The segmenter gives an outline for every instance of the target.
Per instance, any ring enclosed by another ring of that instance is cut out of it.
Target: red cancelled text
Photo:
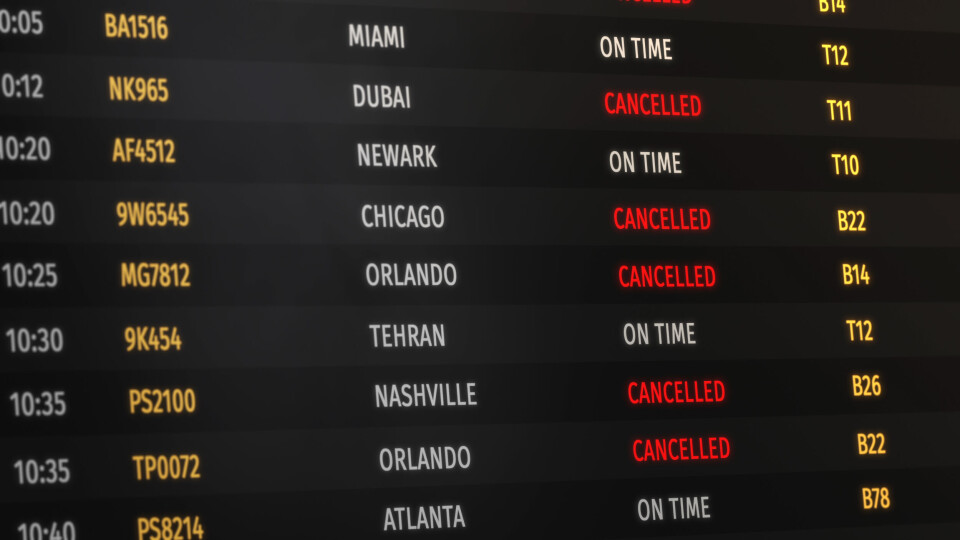
[[[604,99],[606,112],[611,115],[674,117],[698,117],[702,115],[703,109],[701,98],[693,94],[630,93],[618,92],[607,92]]]
[[[731,446],[728,437],[692,437],[684,438],[636,439],[633,444],[633,454],[636,462],[715,461],[728,459],[731,454]]]
[[[694,404],[721,403],[725,401],[726,389],[724,382],[717,380],[669,380],[667,381],[631,381],[628,385],[628,401],[634,405],[661,404]]]
[[[712,288],[716,286],[717,277],[714,266],[704,265],[623,265],[619,267],[619,282],[622,288]]]
[[[700,208],[627,208],[617,207],[613,213],[614,225],[619,230],[687,231],[705,231],[710,229],[712,224],[712,216],[708,210]]]

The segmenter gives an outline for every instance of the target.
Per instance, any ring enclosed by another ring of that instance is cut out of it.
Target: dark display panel
[[[19,1],[0,3],[0,471],[0,540],[201,540],[270,538],[859,539],[952,538],[960,535],[960,366],[960,284],[960,195],[956,159],[960,152],[960,4],[952,0],[597,0]]]

